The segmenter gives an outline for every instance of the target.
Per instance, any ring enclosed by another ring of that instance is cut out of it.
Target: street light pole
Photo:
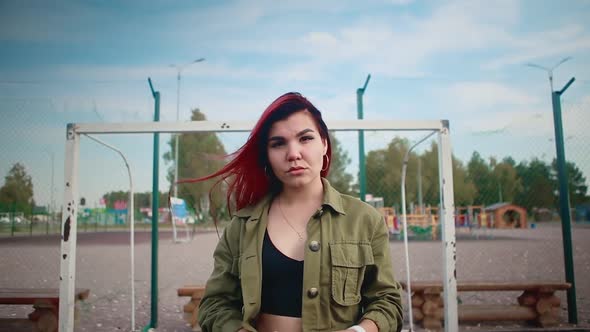
[[[553,84],[553,70],[565,62],[570,60],[573,58],[568,56],[562,59],[552,67],[550,68],[549,68],[532,63],[527,63],[526,66],[527,66],[543,70],[547,72],[548,74],[550,85],[551,93],[555,92],[554,91]]]
[[[171,64],[170,67],[176,68],[177,72],[177,104],[176,121],[179,122],[179,116],[180,94],[181,74],[182,70],[191,65],[195,63],[201,62],[206,60],[203,58],[199,58],[183,65],[179,65]],[[179,149],[179,134],[175,134],[175,157],[174,188],[174,195],[176,198],[178,193],[176,184],[178,181],[178,171]]]
[[[576,290],[574,273],[573,250],[571,228],[570,202],[569,197],[567,167],[566,169],[564,138],[561,111],[561,104],[560,100],[561,96],[566,90],[575,80],[575,78],[570,79],[563,89],[556,91],[553,90],[553,70],[563,63],[571,59],[571,57],[566,57],[550,68],[545,67],[529,63],[527,66],[544,70],[548,73],[550,83],[552,104],[554,120],[554,125],[556,149],[556,156],[559,185],[559,196],[563,243],[566,281],[571,284],[571,288],[567,290],[568,312],[568,320],[570,324],[578,324],[576,297]]]
[[[51,151],[47,151],[50,157],[51,161],[51,174],[50,195],[50,200],[48,206],[48,213],[49,217],[46,221],[46,232],[48,235],[49,231],[49,224],[50,220],[53,221],[53,207],[54,203],[53,199],[54,189],[54,153]]]

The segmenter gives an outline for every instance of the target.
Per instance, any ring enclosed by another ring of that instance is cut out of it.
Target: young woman
[[[270,332],[331,331],[343,330],[356,331],[400,331],[402,326],[402,309],[399,286],[393,277],[388,235],[382,216],[375,209],[355,198],[341,194],[331,187],[326,178],[330,165],[331,148],[327,128],[318,109],[299,93],[287,93],[276,100],[265,110],[244,146],[235,153],[233,159],[224,168],[208,177],[220,177],[229,181],[228,204],[233,203],[237,211],[230,225],[225,229],[214,253],[214,270],[206,285],[206,291],[199,308],[199,323],[203,331],[251,331]]]

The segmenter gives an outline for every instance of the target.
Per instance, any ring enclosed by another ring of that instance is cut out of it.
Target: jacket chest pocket
[[[332,297],[335,302],[341,305],[346,306],[357,304],[361,301],[360,291],[364,277],[366,266],[374,264],[374,260],[371,246],[367,243],[336,243],[330,244],[331,266],[331,279]]]

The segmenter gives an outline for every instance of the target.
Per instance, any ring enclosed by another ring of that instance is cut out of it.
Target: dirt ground
[[[457,276],[459,280],[527,281],[538,280],[565,281],[561,227],[556,223],[538,224],[536,229],[514,230],[457,230]],[[76,287],[90,288],[91,296],[80,305],[75,331],[131,331],[131,299],[129,232],[78,233]],[[213,266],[212,253],[218,238],[214,232],[198,232],[191,241],[186,243],[173,243],[171,233],[163,230],[158,246],[159,258],[158,290],[159,294],[157,331],[191,331],[183,318],[182,307],[189,299],[176,297],[176,289],[184,285],[204,284]],[[58,287],[59,271],[60,239],[56,236],[0,237],[0,287]],[[579,326],[590,329],[590,273],[590,228],[586,225],[575,225],[573,231],[574,260]],[[150,322],[150,284],[151,234],[145,231],[137,231],[135,236],[136,330],[140,330]],[[409,243],[411,280],[442,280],[442,246],[440,241],[415,240]],[[478,293],[459,293],[461,303],[499,303],[516,302],[517,292],[482,292]],[[523,330],[527,326],[511,322],[496,322],[483,324],[461,325],[461,331],[499,330]],[[396,278],[406,280],[403,241],[391,240],[391,247]],[[26,306],[0,306],[0,317],[24,317],[32,310]],[[562,322],[567,323],[566,292],[560,292],[562,303]]]

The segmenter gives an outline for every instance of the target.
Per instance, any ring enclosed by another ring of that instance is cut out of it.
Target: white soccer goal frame
[[[255,122],[221,121],[194,121],[179,123],[175,122],[117,123],[104,124],[106,123],[68,124],[66,136],[65,153],[64,199],[62,209],[61,239],[59,328],[59,332],[73,332],[74,327],[75,286],[76,276],[77,214],[79,196],[78,190],[79,148],[81,135],[85,134],[174,133],[216,132],[250,132]],[[448,120],[424,121],[364,120],[350,120],[346,121],[326,121],[331,131],[357,131],[361,130],[378,131],[438,131],[438,151],[440,202],[440,223],[442,227],[443,260],[442,265],[443,272],[444,310],[445,331],[458,331],[458,314],[456,268],[456,244],[454,214],[454,200],[451,146],[449,124]]]

